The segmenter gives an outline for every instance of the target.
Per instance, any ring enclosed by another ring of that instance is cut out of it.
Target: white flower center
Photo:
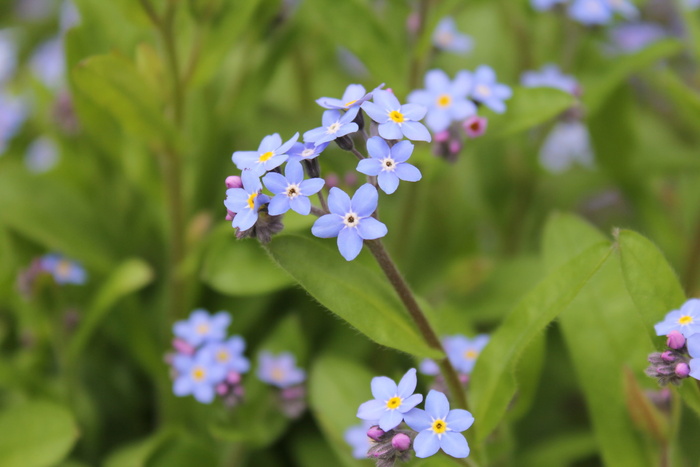
[[[381,160],[382,167],[382,171],[388,172],[392,172],[396,169],[396,164],[394,160],[390,157],[385,158]]]
[[[343,219],[343,223],[344,223],[346,227],[352,228],[357,226],[359,223],[360,219],[358,215],[352,212],[347,212],[349,213],[346,213]]]
[[[329,134],[333,134],[337,133],[341,126],[340,123],[336,122],[327,127],[327,133]]]
[[[491,94],[491,90],[488,86],[481,84],[476,87],[476,92],[482,96],[485,97],[489,97]]]
[[[314,155],[314,149],[308,148],[303,151],[302,150],[301,157],[304,158],[308,158]]]
[[[291,199],[292,199],[300,195],[301,195],[300,188],[298,184],[288,184],[285,191],[286,195]]]

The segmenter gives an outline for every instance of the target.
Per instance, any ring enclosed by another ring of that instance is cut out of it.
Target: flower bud
[[[235,218],[236,214],[236,213],[231,211],[227,209],[227,214],[224,220],[231,221]]]
[[[676,356],[674,352],[670,351],[666,350],[668,351],[664,351],[661,355],[662,360],[666,362],[672,362],[676,361]]]
[[[690,370],[689,365],[686,363],[682,362],[677,364],[675,368],[675,375],[681,378],[685,378],[689,376]]]
[[[336,144],[340,147],[340,149],[347,151],[351,151],[354,147],[354,144],[352,140],[349,136],[345,135],[346,136],[341,136],[335,139]]]
[[[232,385],[235,385],[240,383],[241,379],[241,374],[237,372],[233,371],[231,371],[227,374],[226,378],[226,382]]]
[[[447,142],[450,138],[450,134],[448,130],[444,130],[435,134],[433,140],[437,143]]]
[[[375,441],[379,441],[381,437],[385,434],[384,430],[383,430],[376,425],[372,426],[367,432],[367,436],[371,439]]]
[[[685,344],[685,337],[679,332],[674,330],[670,332],[667,336],[667,340],[666,344],[669,348],[677,350],[682,348]]]
[[[398,433],[391,439],[392,446],[396,449],[400,451],[405,451],[409,449],[411,444],[411,440],[409,436],[404,433]]]
[[[215,389],[217,394],[220,394],[218,395],[223,396],[227,394],[229,390],[229,388],[225,383],[221,383],[217,385]]]
[[[464,130],[466,135],[471,138],[475,138],[480,136],[484,134],[486,130],[488,120],[484,117],[480,117],[477,115],[473,115],[465,120],[462,124]]]
[[[179,338],[175,338],[172,342],[172,346],[178,353],[186,355],[193,355],[196,349],[184,340]]]

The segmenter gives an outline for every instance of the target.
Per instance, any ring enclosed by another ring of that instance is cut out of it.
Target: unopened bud
[[[687,363],[681,362],[676,365],[675,369],[675,373],[678,377],[683,378],[685,378],[689,376],[690,370],[689,366]]]
[[[221,383],[216,386],[216,393],[222,396],[226,395],[229,389],[229,388],[225,383]]]
[[[230,384],[234,385],[239,384],[241,380],[241,376],[240,373],[234,371],[230,371],[227,375],[226,377],[226,381]]]
[[[674,330],[670,332],[667,336],[667,340],[666,344],[669,348],[677,350],[682,348],[685,344],[685,337],[679,332]]]
[[[400,451],[405,451],[409,449],[411,444],[411,440],[409,436],[404,433],[398,433],[391,439],[392,446],[396,449]]]
[[[228,176],[225,181],[226,186],[228,189],[235,188],[240,188],[244,185],[242,185],[242,181],[240,176]]]
[[[677,359],[675,354],[671,351],[664,351],[661,355],[662,360],[666,362],[673,362]]]
[[[471,138],[475,138],[480,136],[484,134],[486,130],[488,121],[485,117],[480,117],[477,115],[473,115],[465,120],[462,124],[464,130],[466,135]]]
[[[367,432],[367,436],[371,439],[375,441],[379,441],[381,437],[385,434],[384,430],[383,430],[376,425],[370,427]]]
[[[462,146],[460,141],[455,139],[449,142],[449,151],[451,155],[457,155],[461,150]]]
[[[440,143],[448,141],[450,137],[450,134],[448,130],[444,130],[435,134],[433,139],[436,143]]]
[[[227,209],[227,214],[224,220],[231,221],[235,218],[236,214],[236,213],[231,211]]]
[[[186,355],[193,355],[196,349],[184,340],[179,338],[175,338],[172,342],[172,346],[178,353]]]
[[[346,136],[341,136],[335,139],[336,144],[340,147],[340,149],[347,151],[351,151],[354,147],[354,144],[352,140],[349,136],[345,135]]]
[[[355,123],[358,125],[358,131],[362,131],[364,130],[365,122],[363,113],[360,109],[357,114],[353,121]]]

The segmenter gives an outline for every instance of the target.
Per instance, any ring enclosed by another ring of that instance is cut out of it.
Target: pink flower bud
[[[242,181],[240,176],[228,176],[225,181],[226,187],[230,189],[231,188],[242,188]]]
[[[230,371],[227,375],[226,377],[226,381],[230,384],[234,385],[239,384],[241,380],[241,376],[240,373],[234,371]]]
[[[464,130],[467,136],[471,138],[475,138],[480,136],[484,134],[486,130],[487,126],[487,119],[483,117],[479,117],[478,115],[473,115],[465,120],[462,124]]]
[[[235,217],[236,215],[237,214],[227,209],[227,214],[225,220],[230,221],[232,221]]]
[[[685,378],[689,376],[690,370],[689,366],[687,363],[681,362],[676,365],[675,369],[675,373],[678,377],[683,378]]]
[[[335,174],[329,174],[329,175],[325,177],[326,185],[329,189],[333,187],[338,187],[338,186],[340,182],[339,177]]]
[[[462,146],[460,141],[455,139],[455,140],[450,141],[449,146],[449,150],[450,154],[454,155],[458,154],[461,150]]]
[[[367,432],[367,436],[371,439],[375,441],[379,441],[380,438],[385,434],[384,430],[383,430],[376,425],[372,426]]]
[[[186,355],[193,355],[195,352],[195,348],[188,343],[184,340],[179,338],[175,338],[172,342],[173,347],[178,353]]]
[[[677,359],[676,358],[675,354],[671,351],[664,351],[661,355],[662,360],[666,362],[673,362]]]
[[[448,129],[443,131],[439,132],[434,135],[434,141],[437,143],[447,142],[450,136]]]
[[[677,350],[682,348],[685,344],[685,337],[679,332],[674,330],[670,332],[667,336],[667,340],[666,345],[671,348]]]
[[[409,449],[411,444],[411,440],[409,436],[404,433],[398,433],[391,439],[392,446],[396,449],[400,451],[405,451]]]
[[[216,393],[222,396],[226,395],[229,389],[227,385],[225,383],[221,383],[216,386]]]

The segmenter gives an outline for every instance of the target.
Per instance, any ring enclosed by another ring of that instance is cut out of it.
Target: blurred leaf
[[[345,261],[336,249],[330,249],[323,242],[296,236],[278,236],[267,247],[274,260],[292,276],[317,300],[324,306],[345,320],[368,337],[378,343],[417,356],[439,358],[441,353],[427,346],[412,323],[396,293],[390,286],[387,280],[355,261]]]
[[[144,467],[189,467],[197,465],[206,466],[214,466],[218,464],[217,454],[210,444],[205,443],[194,437],[189,435],[182,434],[175,439],[166,442],[159,447],[149,459]]]
[[[201,277],[205,283],[221,293],[235,296],[263,294],[273,292],[293,285],[294,281],[270,260],[257,241],[253,240],[237,240],[230,225],[226,225],[216,232],[204,255]]]
[[[644,432],[648,433],[657,441],[661,443],[666,442],[669,435],[669,424],[667,419],[651,401],[641,388],[630,368],[624,367],[624,384],[625,398],[632,420],[637,428]]]
[[[144,287],[153,280],[153,272],[149,265],[139,259],[130,259],[125,261],[119,266],[114,271],[102,286],[84,316],[70,344],[69,351],[70,358],[76,358],[84,349],[95,330],[106,315],[120,299]]]
[[[570,433],[558,435],[545,440],[538,445],[526,451],[521,461],[523,467],[562,466],[568,466],[575,465],[576,461],[594,456],[598,452],[598,447],[593,434],[587,431],[582,433]]]
[[[532,290],[515,308],[507,317],[504,322],[493,334],[489,343],[480,355],[471,378],[472,383],[470,401],[477,424],[477,441],[482,442],[494,430],[504,415],[516,391],[517,386],[514,377],[514,369],[523,352],[544,329],[576,296],[581,289],[607,260],[611,252],[607,242],[599,242],[553,272]]]
[[[78,437],[78,429],[72,414],[62,406],[50,402],[34,401],[11,407],[0,414],[0,464],[4,467],[48,467],[57,464],[68,454]]]
[[[518,419],[527,414],[532,405],[538,389],[542,372],[544,366],[547,346],[546,345],[547,337],[544,332],[534,338],[527,348],[524,349],[519,363],[516,367],[514,376],[518,384],[517,394],[513,406],[510,408],[509,419]]]
[[[505,136],[524,131],[551,120],[575,104],[576,100],[571,94],[557,89],[540,87],[536,88],[515,87],[513,91],[513,97],[506,102],[508,109],[504,114],[492,114],[489,118],[487,134],[498,137]]]
[[[173,430],[162,430],[147,438],[130,444],[120,448],[110,454],[104,462],[103,467],[145,467],[148,460],[159,447],[174,436]]]

